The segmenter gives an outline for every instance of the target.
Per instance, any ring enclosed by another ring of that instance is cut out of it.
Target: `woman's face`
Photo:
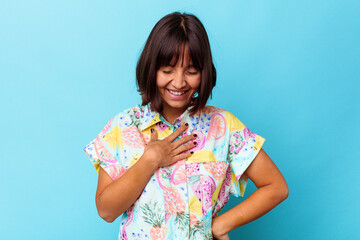
[[[185,48],[184,58],[183,60],[180,56],[175,66],[162,66],[157,72],[157,84],[158,90],[164,102],[164,111],[178,112],[185,110],[190,102],[193,95],[198,89],[200,85],[201,77],[200,71],[194,68],[191,61],[188,57],[188,53]]]

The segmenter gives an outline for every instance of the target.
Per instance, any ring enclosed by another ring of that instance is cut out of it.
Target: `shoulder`
[[[199,115],[201,116],[199,117],[206,117],[210,118],[221,117],[225,117],[226,111],[225,109],[219,107],[206,105],[201,111]]]
[[[236,119],[236,116],[230,112],[222,108],[214,106],[207,106],[209,105],[205,106],[203,110],[202,109],[202,113],[209,114],[211,116],[221,115],[227,120],[231,120]]]
[[[245,125],[240,121],[238,117],[237,117],[231,112],[225,109],[219,107],[213,106],[205,106],[205,107],[202,112],[206,114],[209,114],[211,118],[213,118],[215,121],[215,118],[222,118],[223,121],[225,121],[226,125],[229,129],[231,131],[236,130],[240,130],[245,128]]]
[[[144,118],[148,116],[147,112],[148,114],[147,106],[143,106],[140,104],[138,104],[131,107],[129,107],[123,110],[118,113],[113,117],[113,121],[114,123],[122,128],[127,128],[135,125],[137,128]]]

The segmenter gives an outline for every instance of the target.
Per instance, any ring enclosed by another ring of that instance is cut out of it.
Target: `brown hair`
[[[157,90],[156,77],[156,73],[161,66],[172,65],[177,63],[180,54],[183,54],[184,45],[188,45],[189,55],[195,68],[201,72],[201,80],[198,92],[198,97],[193,99],[190,104],[193,106],[190,111],[190,116],[197,111],[204,108],[209,97],[212,97],[212,90],[216,83],[216,70],[213,63],[208,37],[205,28],[197,17],[191,14],[175,12],[167,15],[158,21],[152,30],[147,40],[136,67],[136,77],[138,90],[142,97],[142,106],[151,102],[151,108],[160,113],[163,109],[163,100]]]

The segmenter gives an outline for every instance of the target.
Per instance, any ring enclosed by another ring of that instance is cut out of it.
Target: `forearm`
[[[130,168],[118,179],[105,188],[101,194],[97,198],[97,206],[99,214],[108,222],[112,222],[130,207],[138,198],[141,194],[155,171],[156,171],[157,167],[153,164],[142,157]]]
[[[217,229],[216,231],[220,232],[220,234],[226,233],[241,226],[246,224],[262,216],[278,205],[280,203],[287,198],[287,194],[286,190],[287,188],[282,185],[271,184],[259,188],[246,199],[242,202],[233,208],[222,214],[214,219],[214,225]]]

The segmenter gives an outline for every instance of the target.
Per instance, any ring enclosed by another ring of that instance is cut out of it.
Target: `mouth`
[[[169,92],[173,95],[178,96],[182,96],[186,94],[189,90],[183,91],[175,91],[168,89],[166,90]]]

